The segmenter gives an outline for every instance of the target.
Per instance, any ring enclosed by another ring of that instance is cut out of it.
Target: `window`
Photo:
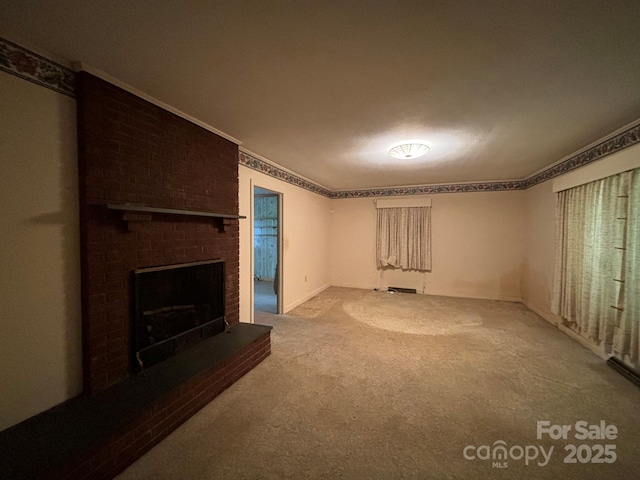
[[[639,333],[640,317],[640,169],[636,169],[563,191],[558,193],[556,262],[554,292],[552,311],[562,317],[568,326],[596,344],[603,347],[605,351],[638,366],[640,339]]]
[[[394,206],[393,201],[377,201],[377,216],[376,261],[378,268],[389,267],[413,270],[426,271],[431,271],[431,213],[430,200],[427,205],[411,206]]]

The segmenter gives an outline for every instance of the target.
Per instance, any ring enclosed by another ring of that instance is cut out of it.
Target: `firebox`
[[[132,367],[135,372],[157,363],[205,339],[225,330],[225,287],[224,262],[220,260],[205,261],[140,269],[133,271],[133,304]]]

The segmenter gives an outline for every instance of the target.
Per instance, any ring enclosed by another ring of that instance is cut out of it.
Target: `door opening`
[[[281,313],[281,284],[280,238],[281,226],[280,216],[281,202],[281,194],[267,189],[254,186],[254,236],[254,269],[253,273],[254,289],[254,310],[271,313]]]

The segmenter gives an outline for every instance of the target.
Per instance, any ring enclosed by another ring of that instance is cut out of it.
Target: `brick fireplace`
[[[139,268],[207,260],[219,258],[225,262],[226,320],[231,326],[239,321],[239,235],[238,220],[231,219],[106,209],[106,205],[141,205],[194,212],[212,212],[230,215],[238,215],[238,146],[232,142],[85,72],[80,72],[77,77],[82,271],[84,393],[95,393],[125,378],[131,370],[129,349],[131,342],[131,271]]]
[[[78,149],[81,246],[83,366],[83,394],[0,433],[0,453],[7,461],[3,473],[12,478],[42,478],[111,479],[269,355],[270,327],[239,323],[239,226],[238,203],[238,145],[88,73],[77,73]],[[145,370],[145,376],[138,375],[133,361],[134,271],[154,267],[176,268],[175,264],[224,264],[217,299],[224,298],[223,316],[229,330],[187,342],[187,348]]]

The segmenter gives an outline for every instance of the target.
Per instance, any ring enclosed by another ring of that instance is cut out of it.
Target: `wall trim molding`
[[[172,106],[163,102],[124,82],[98,69],[84,63],[79,62],[74,64],[75,72],[83,71],[93,75],[122,89],[150,103],[176,115],[192,123],[234,143],[240,146],[242,142],[234,137],[227,134],[196,118],[191,116]]]
[[[558,330],[579,343],[587,349],[604,360],[607,360],[608,356],[603,349],[592,343],[578,333],[563,325],[561,318],[551,313],[547,313],[527,301],[522,300],[522,303],[528,308]]]
[[[634,145],[640,143],[640,119],[608,135],[539,171],[523,179],[488,182],[476,182],[441,184],[433,184],[342,190],[332,190],[245,149],[239,151],[239,164],[285,182],[331,199],[341,199],[455,193],[510,191],[527,189]],[[0,70],[23,79],[71,97],[75,99],[75,72],[71,69],[17,44],[0,37]],[[83,64],[78,64],[79,68],[110,82],[154,104],[239,145],[241,141],[167,104],[156,99],[133,87],[103,72]]]
[[[545,312],[540,308],[534,305],[527,300],[524,299],[520,302],[535,313],[550,324],[558,328],[559,322],[559,317],[555,317],[553,314]]]
[[[282,181],[307,190],[320,195],[331,198],[332,191],[320,185],[278,165],[272,162],[249,153],[246,149],[241,149],[239,153],[239,164]]]
[[[457,298],[464,298],[499,301],[522,303],[522,298],[519,296],[515,296],[496,294],[484,294],[486,293],[478,294],[461,293],[447,290],[433,290],[426,288],[424,293],[417,293],[420,295],[427,295],[448,297]]]
[[[332,286],[329,282],[301,298],[285,306],[283,310],[283,314],[286,314],[292,310],[306,302],[308,300],[316,296],[326,290]]]
[[[75,98],[75,72],[71,69],[1,37],[0,38],[0,70],[25,80],[52,90],[70,97]]]
[[[370,189],[332,191],[331,198],[337,199],[379,197],[395,196],[418,195],[446,193],[492,192],[498,191],[521,190],[525,189],[523,180],[514,180],[512,181],[484,182],[475,182],[452,184],[433,184],[397,187],[385,187]]]
[[[635,169],[640,169],[640,142],[622,150],[618,151],[608,156],[606,162],[597,161],[583,166],[579,169],[573,170],[557,177],[552,180],[552,191],[555,193],[582,185]]]
[[[332,199],[343,199],[453,193],[492,192],[525,190],[632,146],[640,143],[640,119],[599,140],[594,142],[590,148],[584,148],[560,161],[524,179],[487,182],[477,182],[442,184],[433,184],[393,187],[386,187],[366,189],[340,190],[332,190],[311,181],[281,167],[274,162],[248,154],[240,153],[240,163],[268,175],[278,179],[306,189]],[[241,157],[244,155],[249,155],[250,161]],[[297,183],[301,179],[304,185]]]
[[[637,120],[619,131],[598,141],[590,148],[580,150],[565,160],[546,168],[541,172],[530,176],[525,180],[526,186],[525,188],[529,188],[586,165],[634,145],[640,142],[640,121]]]

